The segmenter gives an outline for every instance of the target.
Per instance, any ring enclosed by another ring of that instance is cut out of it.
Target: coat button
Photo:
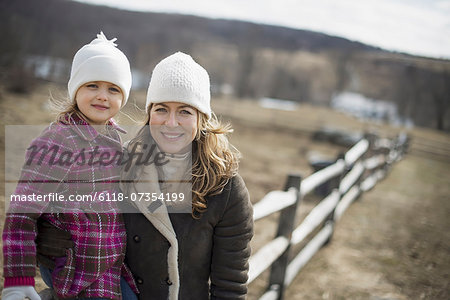
[[[143,284],[143,279],[139,278],[137,278],[136,281],[138,284]]]
[[[173,284],[171,280],[168,278],[166,280],[167,285],[171,286]]]
[[[133,239],[136,243],[140,242],[141,239],[140,236],[136,235],[133,237]]]

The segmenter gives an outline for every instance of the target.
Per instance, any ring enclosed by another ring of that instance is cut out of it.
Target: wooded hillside
[[[144,74],[142,81],[147,82],[154,65],[162,58],[176,51],[186,51],[209,70],[215,93],[225,92],[240,98],[254,98],[267,97],[314,103],[320,105],[328,105],[334,94],[343,91],[351,91],[363,94],[371,98],[391,101],[397,104],[399,112],[403,117],[412,119],[416,125],[438,128],[442,130],[450,130],[450,61],[424,58],[389,52],[345,39],[314,32],[237,21],[209,19],[182,15],[134,12],[99,6],[94,6],[66,0],[0,0],[0,32],[3,40],[0,46],[0,73],[2,80],[14,80],[14,75],[21,79],[25,60],[30,56],[61,58],[65,63],[64,76],[57,76],[58,81],[65,82],[68,77],[68,66],[73,55],[80,46],[88,42],[102,29],[108,37],[117,37],[119,46],[129,57],[134,69]]]

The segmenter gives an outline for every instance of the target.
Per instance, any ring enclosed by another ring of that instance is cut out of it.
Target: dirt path
[[[285,299],[450,299],[449,277],[450,273],[450,204],[449,165],[432,160],[408,155],[404,160],[396,164],[386,178],[364,195],[348,209],[338,224],[331,244],[322,249],[301,272],[287,291]]]

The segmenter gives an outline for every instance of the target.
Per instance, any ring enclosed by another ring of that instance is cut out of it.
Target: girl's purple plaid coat
[[[69,231],[75,244],[74,249],[67,249],[67,259],[57,259],[52,276],[54,291],[61,297],[99,297],[111,299],[121,299],[120,276],[124,277],[135,292],[138,292],[131,273],[124,263],[126,244],[126,233],[122,217],[115,202],[92,202],[86,203],[65,201],[55,203],[31,201],[11,203],[6,217],[3,234],[3,248],[5,287],[21,285],[34,285],[34,277],[36,273],[36,222],[38,218],[43,218],[59,228]],[[94,197],[118,192],[118,184],[120,177],[120,165],[111,159],[121,153],[122,149],[120,138],[117,130],[122,130],[111,121],[108,133],[101,134],[78,116],[66,117],[67,122],[51,124],[41,135],[34,140],[26,154],[25,163],[14,195],[43,195],[51,193],[57,193],[64,196],[66,200],[72,195],[90,195]],[[45,155],[40,155],[53,146],[57,146]],[[42,149],[41,153],[33,152]]]

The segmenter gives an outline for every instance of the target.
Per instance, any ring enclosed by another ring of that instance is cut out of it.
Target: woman
[[[126,261],[133,273],[140,292],[139,299],[245,299],[247,291],[246,285],[250,250],[249,242],[253,234],[252,209],[243,179],[237,174],[238,154],[225,135],[232,130],[220,124],[210,108],[210,86],[208,73],[188,55],[178,52],[162,60],[154,69],[148,91],[146,105],[148,116],[146,124],[126,146],[126,150],[134,155],[130,159],[135,162],[130,168],[124,168],[122,175],[122,190],[129,199],[133,199],[124,210],[124,217],[127,230],[127,244]],[[136,163],[136,157],[148,157],[155,162],[154,142],[161,152],[168,154],[163,164],[154,163],[148,164]],[[157,196],[158,201],[144,201],[143,195]],[[128,213],[134,209],[137,213]]]

